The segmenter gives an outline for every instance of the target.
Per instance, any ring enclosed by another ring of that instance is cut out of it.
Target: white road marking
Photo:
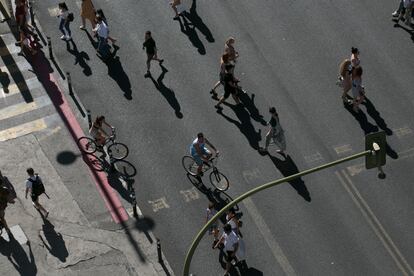
[[[350,144],[344,144],[346,145],[342,145],[334,147],[335,152],[336,150],[337,155],[339,155],[347,153],[352,152],[352,148]]]
[[[346,173],[343,169],[342,173],[347,181],[345,181],[341,174],[337,170],[335,173],[340,182],[363,215],[365,219],[380,240],[387,251],[391,256],[398,267],[404,275],[414,275],[414,272],[404,257],[394,243],[367,203],[362,196],[359,191],[355,186],[350,178]]]
[[[273,255],[282,268],[286,275],[292,276],[296,274],[293,268],[277,242],[273,236],[269,228],[253,202],[249,197],[242,201],[244,205],[264,238],[270,249]]]
[[[152,206],[153,212],[157,212],[162,209],[169,208],[171,207],[167,204],[166,199],[165,197],[161,197],[161,198],[153,200],[153,201],[148,200],[148,203]]]
[[[59,14],[59,8],[57,7],[52,7],[48,8],[49,15],[52,17],[57,17]]]
[[[186,190],[182,190],[179,192],[183,195],[185,202],[188,202],[196,200],[200,197],[198,192],[196,188],[194,186],[193,188]]]
[[[253,180],[261,178],[260,177],[260,172],[258,168],[254,168],[250,170],[244,170],[242,173],[244,178],[247,183],[249,183]]]
[[[29,103],[20,103],[6,107],[0,110],[0,120],[2,120],[6,119],[26,113],[46,106],[51,104],[51,101],[48,95],[45,95],[34,99],[34,101]]]
[[[324,159],[320,153],[318,152],[315,153],[310,155],[304,156],[304,158],[307,163],[311,163],[319,161],[322,161]]]
[[[46,128],[47,126],[44,118],[22,124],[18,126],[14,127],[1,131],[0,132],[0,142],[15,138],[35,132]]]
[[[353,176],[354,176],[362,172],[362,171],[366,170],[365,167],[365,163],[360,163],[355,165],[349,166],[348,165],[347,169],[350,175]]]
[[[407,126],[399,128],[393,130],[394,134],[395,133],[398,138],[400,138],[404,136],[411,135],[413,134],[413,130]]]
[[[0,97],[3,98],[17,94],[21,92],[19,87],[23,87],[27,86],[28,90],[30,91],[34,89],[36,89],[42,86],[37,77],[32,77],[34,78],[27,79],[26,78],[25,83],[12,84],[7,87],[7,91],[5,92],[4,88],[0,89],[1,93],[0,92]]]

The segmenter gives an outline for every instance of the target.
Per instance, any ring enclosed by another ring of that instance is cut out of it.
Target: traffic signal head
[[[379,131],[381,132],[371,133],[365,136],[365,150],[370,150],[373,152],[370,154],[366,155],[365,161],[366,169],[378,168],[379,167],[385,165],[386,161],[386,135],[384,131]]]

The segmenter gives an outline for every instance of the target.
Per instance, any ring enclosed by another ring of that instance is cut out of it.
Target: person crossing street
[[[44,186],[42,180],[39,175],[34,172],[33,168],[28,168],[26,173],[30,176],[29,177],[26,181],[26,185],[25,198],[27,199],[28,194],[30,193],[33,205],[46,219],[48,217],[49,213],[39,202],[39,196],[45,192]]]

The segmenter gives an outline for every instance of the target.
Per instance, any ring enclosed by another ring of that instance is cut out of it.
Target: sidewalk
[[[0,169],[15,187],[18,197],[15,204],[9,204],[6,210],[6,218],[16,240],[10,238],[4,233],[0,239],[0,275],[174,275],[167,262],[160,264],[158,260],[156,241],[145,218],[137,219],[129,217],[116,191],[108,185],[105,173],[93,173],[84,161],[74,140],[76,136],[83,135],[83,130],[87,129],[87,123],[78,111],[70,108],[71,103],[60,89],[61,85],[53,77],[58,78],[44,54],[40,53],[29,63],[24,57],[16,55],[20,49],[14,45],[15,39],[7,28],[7,24],[0,24],[1,83],[3,87],[0,91]],[[40,201],[51,214],[44,220],[33,207],[30,199],[24,199],[26,172],[27,167],[32,167],[42,176],[50,200],[41,195]],[[70,113],[72,117],[64,117]],[[48,49],[43,45],[43,51]]]

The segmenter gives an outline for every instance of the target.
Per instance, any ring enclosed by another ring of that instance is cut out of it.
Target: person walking
[[[231,268],[233,259],[237,264],[238,261],[236,255],[239,248],[239,238],[235,232],[232,229],[230,224],[226,224],[223,228],[224,233],[223,234],[214,247],[215,248],[216,248],[221,244],[225,245],[224,246],[224,250],[226,253],[226,267],[224,276],[229,275],[230,275],[229,272]]]
[[[212,245],[213,249],[218,240],[219,231],[218,224],[218,220],[216,220],[210,227],[209,231],[209,235],[213,235],[214,239],[213,246]],[[205,223],[207,223],[213,216],[217,214],[217,210],[215,208],[215,203],[211,202],[210,202],[207,209],[206,210],[206,218]]]
[[[63,34],[61,37],[62,40],[71,40],[71,34],[70,25],[71,17],[73,17],[73,14],[70,15],[68,9],[68,8],[65,2],[62,2],[58,4],[59,12],[58,18],[60,18],[59,29],[62,33]]]
[[[27,200],[27,196],[30,192],[33,205],[39,212],[47,218],[49,214],[49,213],[39,202],[39,196],[45,192],[44,186],[42,180],[38,174],[35,174],[33,168],[28,168],[27,171],[29,177],[26,181],[26,186],[25,197]]]
[[[224,87],[224,95],[220,98],[219,102],[215,105],[215,108],[220,109],[221,109],[221,105],[230,95],[231,94],[236,104],[240,104],[240,101],[237,95],[238,91],[237,82],[239,81],[233,75],[232,70],[233,72],[234,65],[228,64],[229,65],[225,65],[225,72],[223,77]]]
[[[3,183],[2,179],[0,179],[0,222],[9,234],[10,232],[10,230],[8,226],[7,222],[5,218],[5,211],[7,207],[9,195],[10,193],[7,187],[4,186]],[[1,232],[1,227],[0,230]]]
[[[97,50],[101,58],[106,59],[108,58],[110,54],[109,47],[107,43],[108,33],[109,35],[109,30],[106,24],[103,19],[100,15],[97,15],[96,18],[97,23],[96,26],[93,31],[96,35],[98,39],[98,45]]]
[[[98,9],[97,11],[96,9],[96,16],[98,16],[99,15],[102,19],[108,28],[108,34],[107,39],[111,41],[111,42],[114,47],[114,48],[118,48],[119,47],[115,45],[115,44],[117,40],[117,39],[114,38],[110,36],[109,25],[107,20],[104,14],[102,9]]]
[[[268,124],[270,128],[266,135],[265,146],[264,148],[259,148],[259,151],[266,152],[268,152],[268,147],[270,143],[271,139],[273,139],[273,142],[280,148],[277,151],[286,157],[286,142],[285,138],[284,131],[281,126],[280,123],[279,117],[275,107],[270,107],[269,110],[270,115],[271,113],[271,118]]]
[[[174,0],[170,2],[170,4],[175,13],[175,17],[172,19],[176,20],[178,19],[180,14],[178,13],[177,6],[181,5],[181,0]]]
[[[146,61],[147,67],[147,73],[143,76],[147,77],[151,76],[150,70],[151,60],[155,60],[159,62],[159,63],[161,66],[164,60],[163,59],[159,59],[157,55],[157,51],[156,44],[154,40],[150,31],[146,31],[145,36],[145,41],[143,44],[143,51],[145,48],[147,55],[147,63]]]
[[[229,37],[225,43],[224,49],[224,53],[228,54],[229,57],[229,61],[233,63],[233,65],[235,64],[238,57],[239,57],[239,53],[235,50],[234,46],[235,40],[233,37]]]
[[[86,23],[86,19],[88,19],[90,22],[92,26],[92,29],[94,29],[96,25],[95,18],[96,17],[95,10],[94,6],[91,0],[82,0],[81,6],[80,17],[81,15],[82,24],[79,28],[82,30],[86,30],[86,26],[85,28]]]
[[[212,89],[211,88],[210,94],[212,94],[214,98],[217,98],[218,95],[216,91],[215,91],[220,84],[224,84],[225,66],[230,64],[229,57],[230,56],[226,53],[224,53],[221,58],[220,62],[220,66],[219,81],[218,80]]]
[[[362,75],[363,71],[361,66],[355,67],[352,73],[352,85],[353,105],[353,109],[355,112],[359,112],[359,104],[365,100],[365,91],[363,86],[362,85]]]
[[[38,53],[37,52],[35,49],[36,45],[37,47],[36,43],[32,38],[29,33],[27,28],[25,27],[20,30],[20,38],[21,44],[20,42],[21,51],[17,54],[20,55],[24,55],[24,52],[25,50],[29,52],[32,56]]]
[[[401,20],[404,20],[404,23],[409,26],[413,25],[412,24],[411,22],[412,12],[414,4],[414,0],[403,0],[403,7],[397,19],[397,22]]]

